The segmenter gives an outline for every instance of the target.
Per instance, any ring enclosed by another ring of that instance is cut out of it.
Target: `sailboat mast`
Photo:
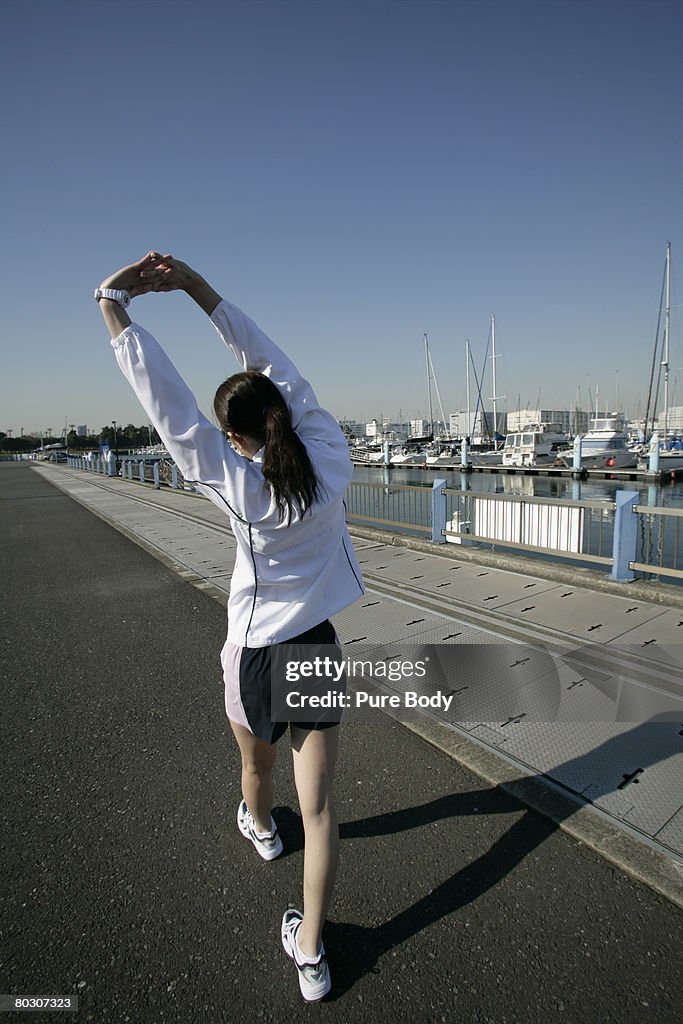
[[[664,334],[664,359],[662,363],[664,370],[664,431],[663,438],[666,446],[668,427],[669,397],[669,336],[670,314],[670,252],[671,244],[668,240],[666,255],[666,300]]]
[[[490,360],[492,360],[494,391],[492,398],[494,405],[494,438],[498,432],[498,411],[497,402],[499,398],[505,397],[505,395],[499,395],[496,385],[496,318],[493,313],[490,316]]]
[[[493,428],[494,440],[498,430],[497,411],[497,400],[496,367],[495,329],[495,315],[491,314],[491,321],[492,355],[492,375],[493,393],[492,397],[493,409]]]
[[[466,436],[472,438],[473,434],[473,427],[471,423],[470,387],[470,380],[469,369],[470,363],[469,340],[467,338],[465,342],[466,348],[466,387],[467,409],[467,417]]]
[[[429,433],[433,435],[433,418],[432,407],[431,384],[431,377],[429,351],[427,333],[424,334],[425,348],[425,353],[427,374],[428,394],[429,418]]]

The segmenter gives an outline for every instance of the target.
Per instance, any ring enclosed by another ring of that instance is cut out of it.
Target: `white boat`
[[[624,417],[617,413],[606,413],[602,416],[597,415],[591,419],[591,428],[582,438],[581,467],[587,469],[621,469],[636,467],[638,460],[638,452],[629,448],[629,437],[625,427]],[[569,468],[573,466],[573,449],[560,453],[557,462]]]
[[[527,424],[521,431],[507,434],[502,453],[502,466],[532,467],[542,465],[554,464],[562,450],[566,448],[568,441],[567,435],[560,429],[558,424],[550,423]]]
[[[659,454],[659,469],[679,474],[683,474],[683,447],[679,448],[675,447],[677,445],[683,445],[683,441],[677,440],[673,442],[674,447],[666,448],[661,448]]]
[[[483,466],[502,465],[503,444],[499,444],[487,449],[483,449],[470,448],[468,451],[468,460],[471,465],[476,466]]]
[[[461,454],[461,443],[455,441],[439,442],[431,451],[426,453],[426,468],[452,468],[460,466]]]
[[[362,444],[349,447],[349,454],[352,463],[360,465],[381,465],[384,460],[384,453],[382,445],[364,445]]]
[[[409,466],[426,465],[427,455],[425,450],[421,448],[416,448],[408,446],[404,446],[395,451],[390,458],[390,464],[393,466]]]

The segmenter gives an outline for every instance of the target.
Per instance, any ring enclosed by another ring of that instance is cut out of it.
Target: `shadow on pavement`
[[[445,880],[412,905],[377,927],[364,927],[349,923],[328,921],[325,930],[325,944],[334,966],[334,989],[331,998],[339,998],[363,976],[374,971],[382,957],[416,934],[475,900],[500,881],[559,828],[559,823],[528,808],[521,818],[483,855]],[[340,824],[341,840],[377,837],[425,826],[444,819],[477,815],[509,813],[521,810],[519,801],[499,786],[441,797],[428,803]],[[664,716],[664,720],[653,719],[607,742],[593,751],[562,766],[581,774],[582,763],[599,755],[608,763],[619,763],[625,749],[634,748],[651,750],[651,765],[683,752],[683,731]],[[514,789],[518,784],[521,796],[531,781],[548,781],[540,774],[507,784]],[[622,782],[617,780],[614,786],[591,787],[591,799],[614,791]],[[566,800],[563,820],[567,820],[584,804],[577,801],[575,808]],[[638,764],[644,770],[648,764]]]

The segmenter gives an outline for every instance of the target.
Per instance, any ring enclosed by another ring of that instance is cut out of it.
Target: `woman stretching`
[[[228,515],[238,546],[228,602],[228,635],[222,651],[226,710],[241,753],[243,798],[238,809],[238,827],[264,860],[273,860],[283,849],[271,812],[276,742],[288,727],[271,713],[271,657],[285,641],[313,650],[338,643],[329,618],[363,595],[362,579],[346,528],[343,500],[352,472],[346,440],[334,417],[320,407],[311,387],[281,350],[241,311],[220,297],[201,276],[173,257],[152,253],[108,278],[95,293],[111,336],[117,362],[184,477]],[[289,723],[295,782],[305,831],[303,913],[289,909],[283,916],[281,936],[286,953],[295,961],[303,998],[312,1003],[324,997],[332,986],[321,936],[335,878],[338,858],[338,830],[332,787],[339,735],[338,723]],[[213,402],[217,428],[199,410],[195,399],[156,340],[143,328],[131,322],[126,310],[130,298],[147,291],[184,290],[208,315],[242,369],[219,386]]]

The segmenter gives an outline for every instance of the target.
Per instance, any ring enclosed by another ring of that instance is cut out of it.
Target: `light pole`
[[[114,431],[114,443],[116,459],[116,472],[118,475],[118,464],[119,458],[118,451],[117,428],[117,420],[112,420]]]

